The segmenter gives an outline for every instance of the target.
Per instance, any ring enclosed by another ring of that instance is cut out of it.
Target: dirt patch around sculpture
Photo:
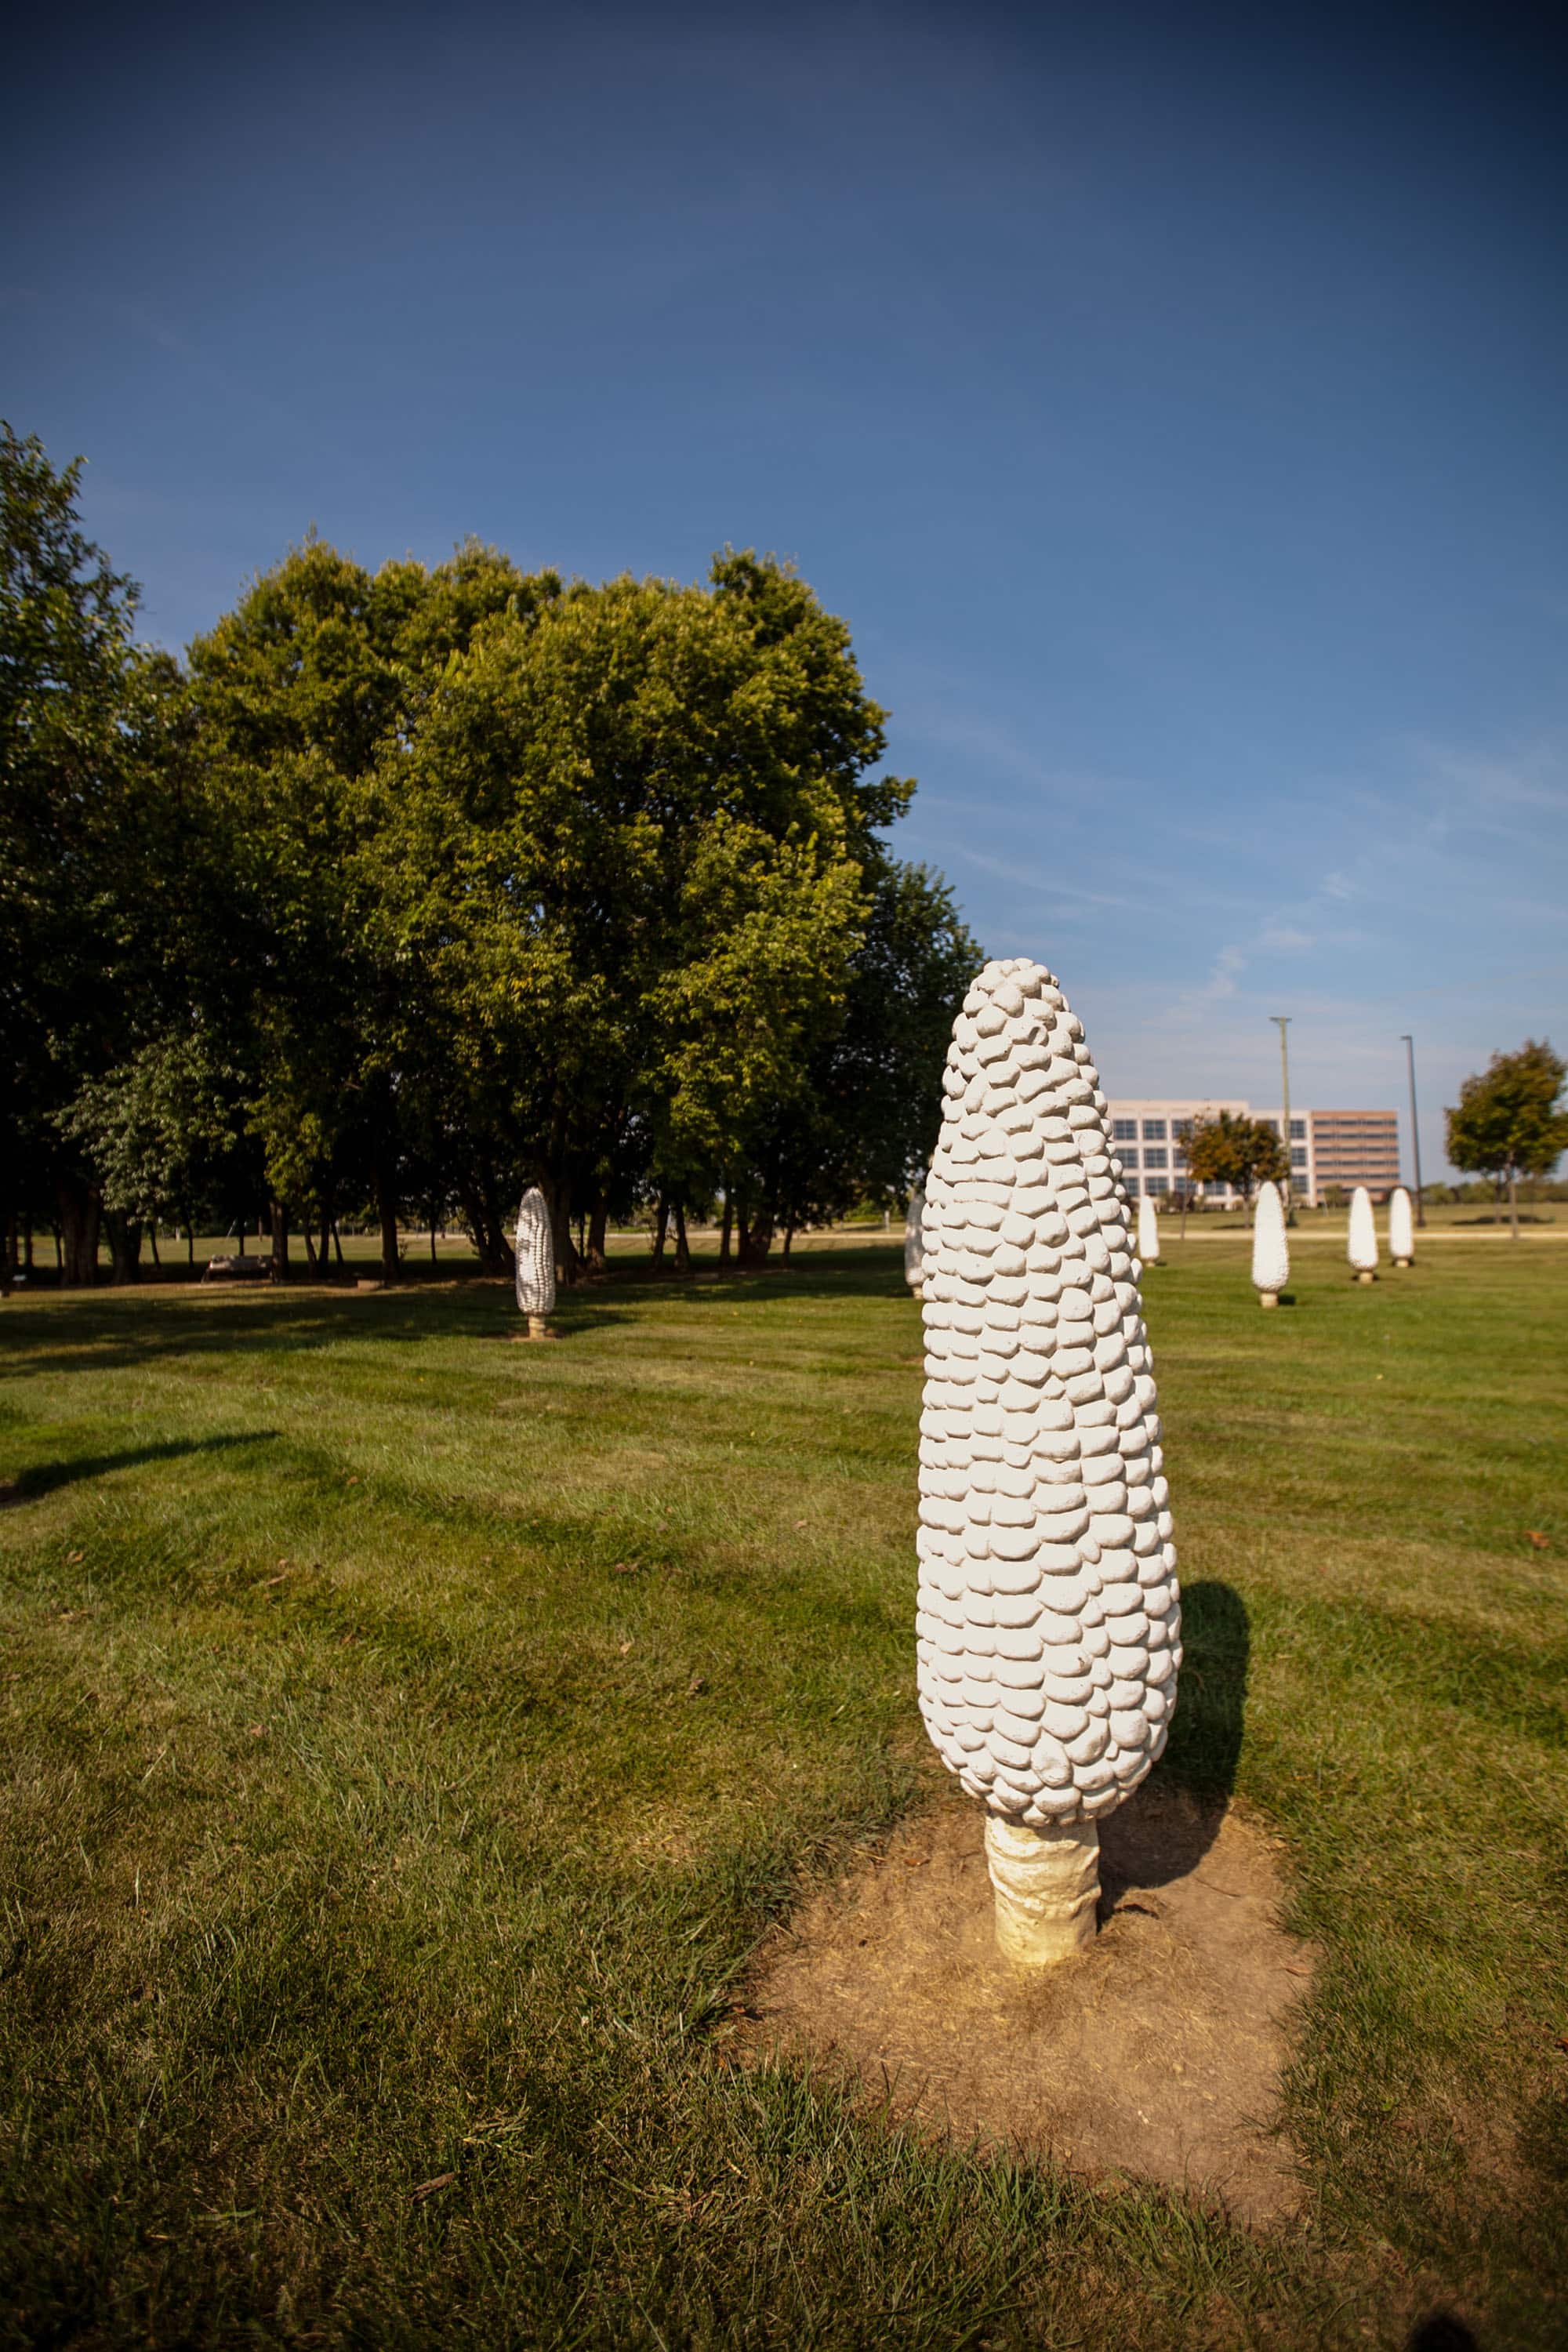
[[[1278,2121],[1280,2080],[1290,2052],[1291,2015],[1310,1986],[1312,1953],[1278,1926],[1283,1894],[1275,1843],[1230,1808],[1203,1806],[1182,1791],[1147,1785],[1101,1826],[1101,1932],[1084,1956],[1039,1974],[1015,1969],[996,1955],[980,1811],[945,1801],[902,1826],[858,1874],[815,1896],[770,1941],[724,2038],[750,2063],[775,2055],[862,2086],[882,2110],[979,2149],[1045,2152],[1110,2186],[1131,2175],[1176,2187],[1254,2225],[1286,2218],[1300,2205],[1301,2189]]]

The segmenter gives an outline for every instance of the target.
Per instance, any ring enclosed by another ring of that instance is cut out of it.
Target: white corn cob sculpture
[[[1255,1211],[1252,1259],[1252,1280],[1265,1309],[1277,1307],[1279,1295],[1289,1280],[1289,1250],[1284,1210],[1279,1190],[1272,1181],[1266,1181],[1260,1185]]]
[[[1413,1264],[1415,1254],[1412,1201],[1409,1193],[1403,1186],[1395,1188],[1389,1199],[1388,1238],[1390,1255],[1396,1267],[1408,1267]]]
[[[917,1298],[923,1297],[923,1219],[925,1197],[924,1179],[915,1184],[910,1195],[907,1212],[904,1242],[904,1271],[906,1282]]]
[[[1158,1264],[1160,1259],[1160,1237],[1157,1213],[1152,1198],[1144,1193],[1140,1202],[1138,1225],[1138,1255],[1144,1265]]]
[[[1358,1185],[1352,1192],[1349,1218],[1347,1250],[1349,1261],[1361,1283],[1371,1284],[1374,1279],[1379,1256],[1373,1206],[1367,1187]]]
[[[548,1336],[548,1318],[554,1307],[556,1291],[552,1230],[548,1206],[538,1185],[527,1188],[520,1202],[515,1236],[516,1297],[519,1309],[527,1316],[531,1338]]]
[[[921,1428],[918,1653],[921,1712],[943,1762],[987,1809],[986,1843],[1002,1951],[1027,1964],[1062,1959],[1094,1937],[1100,1819],[1136,1788],[1163,1748],[1175,1695],[1181,1620],[1158,1420],[1122,1189],[1113,1177],[1104,1098],[1079,1024],[1047,971],[1026,959],[988,963],[966,998],[947,1061],[944,1122],[926,1187],[924,1306],[927,1373]]]

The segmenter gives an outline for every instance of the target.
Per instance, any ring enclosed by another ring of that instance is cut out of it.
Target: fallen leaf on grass
[[[796,1529],[804,1529],[807,1525],[807,1521],[804,1519],[798,1519],[794,1523]]]
[[[1539,1550],[1548,1549],[1550,1544],[1550,1538],[1543,1531],[1529,1529],[1524,1532],[1531,1547]]]
[[[618,1644],[618,1652],[620,1655],[624,1656],[631,1651],[633,1644],[632,1640],[625,1640]]]
[[[641,1565],[639,1561],[634,1559],[627,1561],[622,1561],[613,1564],[610,1572],[616,1575],[627,1575],[638,1572]]]
[[[419,2201],[452,2182],[457,2178],[454,2171],[447,2171],[426,2181],[416,2188],[411,2193],[411,2201]]]
[[[265,1736],[265,1726],[260,1723],[254,1723],[247,1727],[248,1736],[255,1739]]]
[[[76,1550],[68,1554],[68,1564],[77,1564],[83,1561],[85,1555],[81,1550]]]
[[[695,1696],[706,1691],[708,1685],[705,1677],[700,1675],[694,1675],[689,1684],[687,1693],[688,1696]]]

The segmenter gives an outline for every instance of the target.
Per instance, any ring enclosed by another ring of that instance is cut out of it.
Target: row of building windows
[[[1142,1150],[1142,1166],[1145,1171],[1163,1170],[1173,1167],[1179,1172],[1184,1171],[1187,1164],[1187,1154],[1179,1148],[1173,1152],[1160,1147],[1145,1148]],[[1306,1171],[1309,1163],[1308,1150],[1304,1144],[1293,1144],[1290,1152],[1291,1170]],[[1118,1154],[1125,1170],[1134,1171],[1140,1168],[1140,1153],[1137,1149],[1123,1146]]]

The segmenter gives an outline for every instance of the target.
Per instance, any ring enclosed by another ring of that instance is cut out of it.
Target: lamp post
[[[1425,1218],[1420,1162],[1413,1036],[1405,1033],[1401,1039],[1406,1045],[1415,1194],[1415,1221],[1417,1227],[1425,1228]]]
[[[1282,1136],[1286,1163],[1283,1205],[1288,1221],[1291,1209],[1291,1171],[1292,1168],[1287,1032],[1291,1016],[1268,1016],[1279,1029],[1282,1075]]]

